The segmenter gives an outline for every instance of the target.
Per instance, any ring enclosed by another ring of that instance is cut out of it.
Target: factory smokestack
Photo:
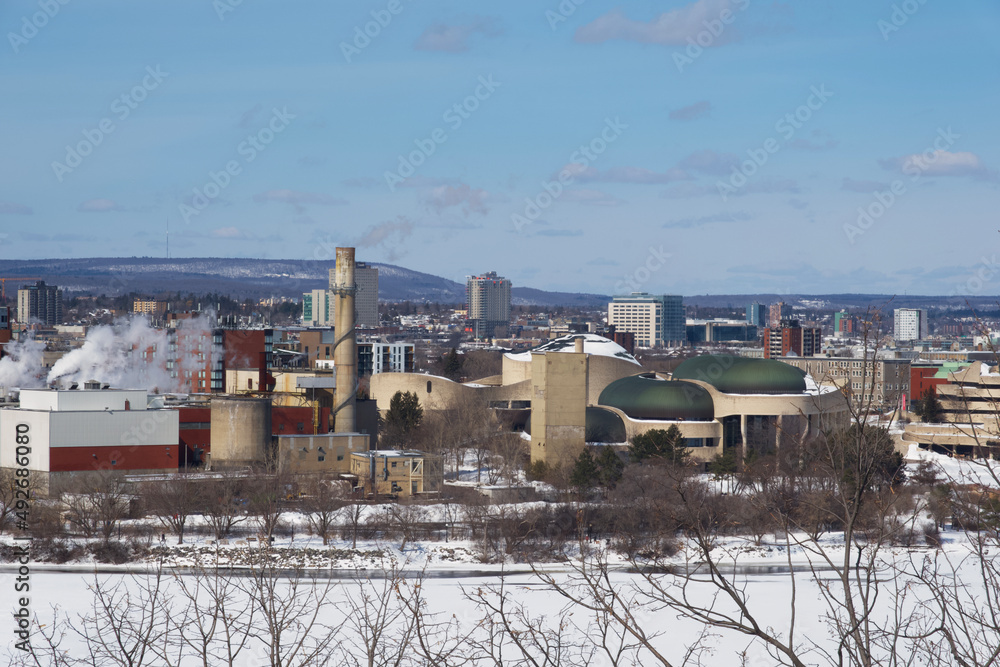
[[[335,282],[333,288],[336,300],[336,307],[334,361],[336,376],[334,422],[334,431],[342,433],[355,431],[355,403],[357,387],[357,361],[355,323],[355,248],[336,248]]]

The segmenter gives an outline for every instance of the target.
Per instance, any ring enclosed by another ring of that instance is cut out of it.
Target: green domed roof
[[[588,442],[622,443],[626,441],[626,432],[624,424],[620,416],[612,411],[597,407],[586,407],[586,434]]]
[[[599,398],[599,404],[620,409],[634,419],[711,421],[714,417],[714,404],[710,394],[704,388],[692,383],[677,381],[668,381],[657,379],[652,373],[623,378],[609,384],[602,392]]]
[[[675,370],[672,376],[673,380],[699,380],[712,385],[721,392],[731,394],[802,394],[806,391],[805,372],[788,364],[776,360],[747,358],[724,355],[704,355],[685,360]]]

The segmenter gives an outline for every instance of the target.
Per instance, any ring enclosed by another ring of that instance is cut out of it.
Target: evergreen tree
[[[603,446],[595,461],[597,468],[597,480],[600,485],[608,490],[613,489],[622,476],[624,468],[624,463],[614,449],[609,446]]]
[[[576,460],[570,476],[570,483],[578,489],[582,493],[595,485],[598,480],[598,468],[589,448],[585,448],[581,453]]]
[[[939,423],[942,421],[943,407],[933,387],[928,387],[919,401],[916,411],[922,422],[931,423]]]
[[[461,377],[463,368],[463,361],[459,356],[455,348],[452,348],[443,358],[443,372],[444,376],[452,380],[457,380]]]
[[[383,438],[390,447],[396,447],[412,437],[421,424],[423,417],[423,410],[415,393],[397,391],[391,399],[389,408],[384,417],[385,432]]]
[[[683,437],[676,425],[672,425],[667,429],[654,429],[638,435],[633,438],[629,447],[630,458],[636,463],[652,459],[680,465],[686,463],[689,457],[689,453],[685,447]]]

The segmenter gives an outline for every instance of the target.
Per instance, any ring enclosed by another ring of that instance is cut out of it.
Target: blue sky
[[[521,286],[610,294],[632,290],[675,293],[999,293],[997,203],[1000,157],[997,116],[1000,7],[994,1],[888,0],[708,0],[663,2],[582,0],[482,3],[369,0],[347,3],[263,0],[6,0],[0,7],[0,231],[0,258],[164,255],[168,225],[171,255],[329,259],[335,245],[357,245],[359,259],[389,262],[459,280],[492,269]]]

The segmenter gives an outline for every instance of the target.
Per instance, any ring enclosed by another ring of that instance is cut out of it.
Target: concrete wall
[[[242,466],[265,462],[269,455],[272,431],[271,424],[271,403],[269,399],[250,398],[214,397],[211,403],[211,466]]]
[[[278,465],[280,471],[294,473],[314,473],[318,472],[349,473],[351,469],[351,453],[367,451],[369,447],[369,436],[362,434],[331,434],[283,436],[278,437]]]
[[[539,461],[554,467],[571,465],[585,447],[588,355],[581,353],[564,353],[532,354],[532,425],[531,458],[533,463]]]

